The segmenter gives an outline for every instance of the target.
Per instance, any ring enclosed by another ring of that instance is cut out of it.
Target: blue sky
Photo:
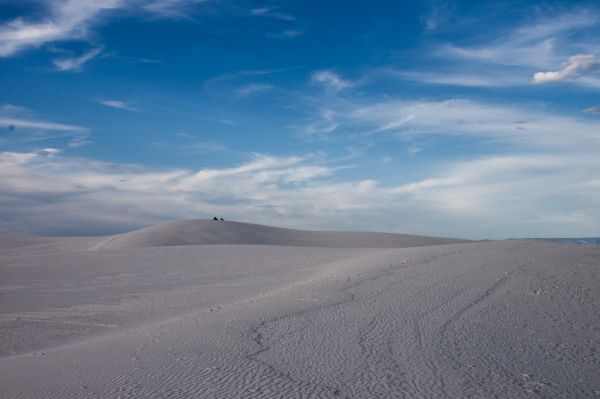
[[[0,0],[0,233],[98,234],[119,232],[167,220],[222,216],[229,219],[298,228],[389,231],[474,238],[599,235],[600,221],[600,8],[592,2],[472,1],[350,2],[183,0]]]

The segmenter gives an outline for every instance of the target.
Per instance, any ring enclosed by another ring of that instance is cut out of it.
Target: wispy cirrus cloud
[[[77,72],[81,70],[85,64],[100,54],[101,49],[97,48],[88,51],[77,57],[71,57],[56,59],[52,61],[58,71],[67,72]]]
[[[475,68],[469,73],[466,67],[458,70],[452,68],[433,71],[402,71],[389,69],[379,70],[382,75],[387,75],[400,78],[406,80],[416,81],[430,84],[467,87],[480,87],[489,88],[526,85],[530,80],[529,76],[516,74],[508,74],[497,71],[482,71]]]
[[[417,139],[424,137],[440,136],[477,138],[529,148],[544,149],[552,148],[556,149],[579,148],[583,150],[600,150],[600,122],[582,120],[573,117],[557,114],[532,105],[513,106],[461,99],[408,101],[399,99],[375,100],[353,100],[346,98],[342,100],[329,98],[315,110],[315,116],[303,127],[321,135],[343,135],[353,132],[353,138],[357,135],[365,137],[383,134],[404,139]]]
[[[246,87],[250,88],[254,86],[260,88],[260,86],[271,86],[268,88],[275,87],[268,83],[260,82],[256,82],[258,79],[286,71],[285,69],[265,69],[263,70],[243,70],[236,72],[219,75],[213,77],[206,80],[202,85],[203,90],[220,92],[227,91],[231,92]]]
[[[81,126],[50,121],[38,117],[29,109],[9,104],[0,106],[0,128],[4,128],[11,133],[0,138],[0,143],[7,144],[13,142],[27,142],[31,143],[56,139],[67,139],[69,147],[78,147],[88,142],[89,129]]]
[[[20,128],[33,129],[57,131],[72,132],[87,132],[88,129],[79,126],[64,124],[56,123],[40,120],[33,120],[11,117],[4,117],[0,116],[0,125],[8,128],[15,129]]]
[[[99,99],[101,100],[97,100],[97,102],[105,106],[113,108],[125,110],[130,111],[137,111],[137,108],[134,107],[123,101],[114,99]]]
[[[593,106],[585,109],[582,111],[591,114],[600,114],[600,106]]]
[[[143,1],[138,1],[142,10],[143,10],[153,15],[165,18],[188,18],[192,7],[198,4],[210,2],[212,0],[149,0]]]
[[[430,11],[421,18],[425,29],[428,32],[434,31],[453,17],[455,11],[453,5],[447,1],[439,0],[430,1]]]
[[[290,38],[300,36],[304,33],[303,32],[298,30],[290,29],[288,30],[286,30],[280,33],[280,36],[284,37],[288,37]]]
[[[541,69],[547,70],[560,64],[563,60],[581,53],[588,53],[598,48],[599,42],[592,33],[600,24],[600,17],[595,9],[576,8],[576,9],[555,11],[534,9],[511,28],[504,26],[499,29],[486,31],[486,35],[479,35],[480,38],[453,42],[432,42],[425,56],[431,60],[432,67],[423,69],[398,71],[397,76],[409,80],[419,81],[424,83],[473,87],[491,87],[525,85],[529,83],[532,75]],[[544,79],[540,73],[538,80]]]
[[[522,20],[521,25],[507,32],[500,33],[498,37],[482,44],[462,45],[449,44],[441,46],[438,50],[438,54],[445,57],[476,60],[505,66],[547,67],[553,64],[564,54],[567,37],[575,32],[596,27],[600,22],[600,18],[594,13],[584,9],[552,15],[538,16],[535,20]]]
[[[250,10],[250,15],[254,16],[274,18],[289,21],[293,21],[297,19],[292,15],[284,13],[280,11],[275,7],[261,7],[259,8],[255,8]]]
[[[158,141],[152,142],[151,145],[161,148],[165,148],[179,152],[183,152],[200,154],[204,154],[214,152],[221,152],[232,151],[223,142],[215,140],[207,140],[199,138],[195,135],[184,132],[181,132],[174,135],[178,140]]]
[[[27,49],[39,47],[47,43],[65,40],[82,39],[87,36],[91,27],[95,25],[105,12],[125,6],[126,0],[95,1],[87,0],[57,0],[55,1],[42,1],[40,5],[44,9],[42,18],[36,19],[19,17],[0,26],[0,57],[12,56]]]
[[[36,117],[32,111],[24,107],[17,106],[10,104],[5,104],[0,107],[0,126],[9,127],[13,130],[19,128],[56,131],[73,132],[86,132],[90,129],[81,126],[59,123],[47,121]]]
[[[84,40],[88,38],[92,30],[118,11],[135,12],[141,12],[160,17],[175,17],[188,15],[184,12],[190,5],[203,2],[202,0],[105,0],[101,1],[87,0],[40,0],[37,4],[41,7],[37,17],[18,17],[0,25],[0,57],[7,57],[14,56],[28,49],[37,48],[49,43],[70,40]],[[67,63],[67,69],[71,64]]]
[[[250,84],[241,87],[235,90],[236,95],[239,97],[247,97],[254,94],[270,90],[274,88],[274,86],[270,84],[258,83]]]
[[[326,70],[314,72],[312,76],[312,81],[323,85],[335,91],[339,91],[341,90],[350,88],[355,85],[351,82],[342,78],[341,76],[334,72]]]
[[[293,29],[288,29],[281,32],[267,35],[268,37],[277,38],[295,38],[303,35],[304,33],[305,32],[299,30]]]

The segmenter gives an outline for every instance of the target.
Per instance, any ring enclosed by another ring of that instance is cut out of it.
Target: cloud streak
[[[597,10],[580,8],[565,12],[549,12],[543,13],[538,9],[526,14],[517,25],[500,31],[492,30],[482,39],[447,42],[432,42],[423,56],[433,65],[429,68],[396,72],[397,76],[407,80],[412,80],[430,84],[472,87],[493,87],[527,85],[535,72],[549,69],[570,57],[595,51],[599,45],[594,33],[600,23]],[[544,83],[558,79],[565,73],[569,75],[569,70],[581,68],[574,67],[562,72],[539,72],[534,79],[534,83]],[[596,81],[580,79],[579,83],[600,88],[600,82]],[[481,21],[472,21],[469,29],[476,30]],[[586,60],[574,60],[579,64]],[[538,15],[532,18],[532,14]]]
[[[407,101],[396,99],[384,101],[356,101],[328,99],[317,112],[315,118],[306,125],[305,129],[323,128],[316,132],[322,135],[343,135],[349,132],[367,137],[386,135],[403,139],[417,140],[420,138],[441,136],[479,138],[494,142],[504,143],[519,147],[556,150],[578,148],[584,151],[592,149],[600,151],[600,123],[595,121],[585,121],[575,118],[559,115],[526,105],[518,107],[460,99],[452,99],[440,101]]]
[[[93,1],[89,0],[58,0],[56,1],[43,1],[42,5],[46,8],[44,17],[39,20],[30,20],[19,17],[0,27],[0,57],[7,57],[15,55],[27,49],[39,47],[47,43],[64,40],[83,39],[88,35],[90,27],[107,11],[121,7],[125,4],[124,0]]]
[[[40,15],[43,15],[37,19],[19,17],[0,25],[0,57],[9,57],[14,56],[28,49],[37,48],[49,43],[70,40],[86,40],[91,30],[116,10],[139,11],[158,17],[186,17],[185,9],[192,4],[205,2],[201,0],[104,0],[100,1],[90,0],[40,0],[39,4],[42,9]]]
[[[35,116],[29,109],[8,104],[0,107],[0,128],[6,129],[9,133],[0,137],[0,144],[31,143],[60,139],[68,139],[68,146],[73,148],[88,144],[89,129],[81,126],[54,122],[45,120]]]
[[[524,76],[513,75],[501,73],[497,71],[491,71],[487,72],[479,70],[475,70],[472,72],[467,72],[465,67],[460,70],[418,71],[399,71],[387,69],[382,71],[384,74],[403,79],[408,80],[431,84],[452,86],[473,87],[493,88],[497,87],[518,86],[528,84],[528,78]]]
[[[287,21],[293,21],[297,19],[292,15],[280,12],[277,8],[273,7],[261,7],[259,8],[255,8],[250,11],[250,15],[255,16],[274,18]]]
[[[101,100],[97,100],[97,102],[105,106],[118,109],[130,111],[137,111],[137,109],[120,100],[110,99],[103,99]]]
[[[353,87],[353,84],[349,81],[345,80],[337,74],[331,71],[316,71],[312,76],[312,81],[323,85],[337,92],[346,89]]]
[[[582,111],[591,114],[599,114],[600,116],[600,106],[593,106],[585,109]]]
[[[476,238],[502,236],[501,232],[511,228],[517,234],[533,235],[552,234],[554,230],[576,234],[590,234],[600,221],[599,203],[600,165],[591,157],[572,157],[525,154],[517,156],[495,156],[450,164],[445,173],[390,187],[371,179],[344,180],[336,176],[338,169],[306,156],[276,157],[257,155],[247,162],[236,166],[195,170],[177,169],[151,172],[139,167],[68,158],[51,148],[38,151],[0,153],[0,232],[101,233],[122,231],[170,219],[209,217],[217,213],[230,219],[304,228],[379,229],[426,234],[457,235]]]
[[[258,83],[246,85],[235,90],[236,95],[239,97],[247,97],[251,95],[273,89],[275,87],[270,84],[261,84]]]
[[[4,117],[0,116],[0,126],[11,127],[13,129],[20,128],[33,129],[46,130],[70,132],[87,132],[89,129],[82,127],[73,125],[63,124],[56,123],[38,120],[31,120],[18,118],[8,117]]]
[[[578,10],[568,13],[562,13],[557,15],[541,17],[533,21],[525,21],[519,26],[512,30],[485,44],[465,46],[448,45],[442,46],[438,51],[441,56],[454,58],[476,60],[496,64],[510,66],[545,67],[554,64],[558,57],[563,55],[559,53],[565,50],[561,47],[566,43],[566,37],[574,32],[592,28],[600,22],[597,14],[586,10]]]
[[[593,55],[582,54],[570,57],[569,57],[568,61],[564,67],[558,71],[542,72],[538,72],[534,74],[532,83],[537,84],[543,84],[557,82],[574,79],[584,75],[600,71],[600,59]]]
[[[54,60],[53,63],[58,71],[65,72],[77,72],[81,70],[84,65],[92,59],[96,57],[102,50],[97,48],[88,51],[77,57],[72,57],[57,59]]]

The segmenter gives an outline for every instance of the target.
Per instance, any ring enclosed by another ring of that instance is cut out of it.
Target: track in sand
[[[372,233],[305,232],[230,222],[194,221],[161,225],[118,236],[98,238],[2,238],[0,242],[0,398],[309,398],[372,398],[591,397],[600,394],[600,277],[600,247],[567,245],[531,240],[471,242],[438,238]]]

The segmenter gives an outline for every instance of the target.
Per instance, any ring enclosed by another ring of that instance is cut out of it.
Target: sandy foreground
[[[171,223],[113,237],[71,238],[0,237],[0,398],[521,398],[600,397],[600,246],[578,246],[531,240],[468,242],[439,238],[371,233],[329,233],[279,229],[231,222],[196,221]]]

